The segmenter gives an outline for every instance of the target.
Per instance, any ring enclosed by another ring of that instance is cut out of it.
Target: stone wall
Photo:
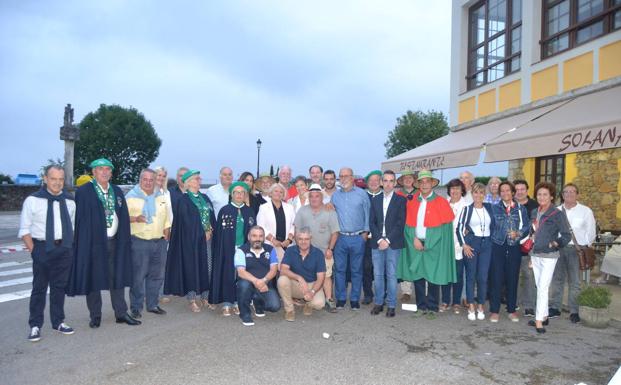
[[[509,161],[508,172],[508,179],[511,181],[518,179],[524,179],[525,177],[523,171],[523,169],[525,161],[524,159],[519,159],[517,160],[513,160]]]
[[[22,207],[23,202],[27,196],[40,189],[40,186],[30,185],[26,186],[22,185],[0,185],[0,211],[20,211]]]
[[[590,207],[593,211],[600,229],[615,230],[621,230],[621,224],[617,215],[617,207],[620,197],[618,189],[620,174],[618,166],[618,160],[621,159],[621,148],[578,153],[576,153],[576,161],[577,175],[573,182],[579,187],[580,191],[579,200],[584,204]]]

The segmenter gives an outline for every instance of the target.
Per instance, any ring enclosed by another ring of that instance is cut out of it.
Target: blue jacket
[[[380,193],[371,199],[370,221],[371,239],[371,249],[378,249],[378,242],[382,237],[382,231],[385,223],[386,237],[390,243],[390,249],[401,249],[405,247],[405,241],[404,232],[406,212],[406,198],[393,192],[386,214],[386,218],[384,218],[383,207],[384,193]]]
[[[492,230],[491,235],[492,242],[498,245],[502,245],[506,243],[509,246],[519,245],[519,241],[528,235],[530,224],[528,213],[525,207],[514,201],[514,206],[510,211],[509,215],[507,215],[505,206],[502,200],[494,205],[493,203],[492,209],[495,226]],[[508,236],[509,229],[517,230],[520,236],[516,239],[513,239]]]
[[[475,236],[473,231],[470,225],[470,221],[474,210],[474,205],[473,203],[463,208],[459,218],[459,221],[456,230],[457,238],[461,246],[465,244],[471,244]],[[487,212],[491,219],[490,228],[490,234],[493,238],[494,227],[495,229],[495,223],[494,216],[492,210],[492,205],[489,203],[483,203],[483,207],[487,210]]]

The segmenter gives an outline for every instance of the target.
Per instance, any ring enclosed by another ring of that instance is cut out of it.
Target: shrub
[[[610,304],[612,295],[609,289],[604,287],[600,287],[588,286],[579,293],[577,300],[579,305],[584,306],[595,308],[607,308]]]

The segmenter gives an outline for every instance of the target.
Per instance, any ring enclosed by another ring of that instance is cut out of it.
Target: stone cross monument
[[[67,190],[72,191],[74,188],[73,182],[74,164],[74,143],[79,140],[79,130],[77,126],[73,124],[74,111],[70,104],[67,104],[64,111],[64,124],[60,128],[60,139],[65,141],[64,163],[65,177],[65,186]]]

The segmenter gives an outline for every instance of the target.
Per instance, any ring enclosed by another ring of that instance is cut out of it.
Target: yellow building
[[[621,230],[621,0],[485,0],[475,1],[453,0],[452,11],[450,134],[437,140],[388,160],[382,166],[396,171],[445,168],[477,164],[481,151],[485,151],[485,162],[509,161],[509,179],[525,178],[532,188],[540,180],[549,180],[559,187],[568,182],[576,183],[580,190],[580,200],[593,209],[601,229]]]

